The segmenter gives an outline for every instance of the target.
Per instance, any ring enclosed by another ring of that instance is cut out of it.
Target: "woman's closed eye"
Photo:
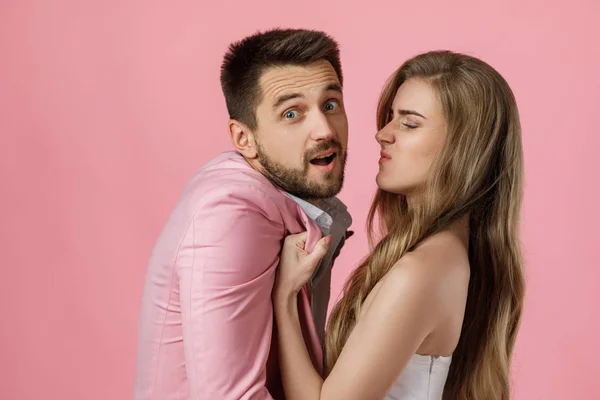
[[[408,118],[406,118],[401,121],[401,124],[408,129],[414,129],[419,127],[419,124],[414,119]]]

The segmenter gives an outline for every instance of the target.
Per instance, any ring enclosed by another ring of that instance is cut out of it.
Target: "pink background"
[[[330,32],[341,44],[350,132],[350,153],[346,185],[341,195],[354,216],[356,234],[344,251],[335,269],[334,293],[338,293],[346,276],[368,249],[362,228],[373,191],[378,154],[374,133],[376,99],[387,76],[405,59],[424,50],[446,48],[478,55],[499,69],[515,90],[522,117],[527,175],[523,228],[528,284],[526,309],[514,365],[514,399],[600,399],[599,313],[593,309],[600,304],[599,214],[598,210],[600,98],[600,3],[594,0],[548,1],[497,1],[367,2],[369,6],[334,0],[293,2],[219,1],[4,1],[0,2],[0,234],[2,276],[0,282],[0,398],[8,400],[51,399],[74,400],[128,399],[132,397],[137,321],[146,263],[157,235],[189,176],[208,158],[229,147],[226,132],[227,117],[218,79],[221,57],[229,43],[257,30],[276,26],[318,28]]]

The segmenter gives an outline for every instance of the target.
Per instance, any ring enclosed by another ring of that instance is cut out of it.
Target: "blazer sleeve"
[[[265,386],[267,361],[270,349],[273,326],[273,313],[271,295],[282,242],[285,232],[280,212],[272,200],[259,187],[248,185],[231,185],[219,188],[203,195],[197,205],[184,242],[180,251],[184,257],[189,257],[189,262],[180,264],[179,279],[185,358],[191,396],[193,400],[208,399],[255,399],[260,400],[272,398]]]

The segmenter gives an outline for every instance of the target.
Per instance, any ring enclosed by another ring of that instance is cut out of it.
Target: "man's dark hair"
[[[332,66],[337,74],[340,84],[343,84],[339,50],[337,42],[324,32],[300,29],[275,29],[264,32],[259,32],[230,45],[222,63],[220,80],[230,118],[246,124],[251,130],[257,127],[256,109],[261,100],[262,96],[259,85],[260,78],[265,69],[275,66],[293,65],[304,66],[322,60],[328,61]]]

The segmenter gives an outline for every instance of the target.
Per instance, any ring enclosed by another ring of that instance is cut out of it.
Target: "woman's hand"
[[[285,238],[281,254],[275,283],[274,294],[276,297],[287,298],[295,296],[310,279],[316,267],[322,258],[326,255],[331,238],[329,235],[319,240],[312,252],[308,253],[305,249],[307,235],[306,231],[301,233],[290,235]]]

